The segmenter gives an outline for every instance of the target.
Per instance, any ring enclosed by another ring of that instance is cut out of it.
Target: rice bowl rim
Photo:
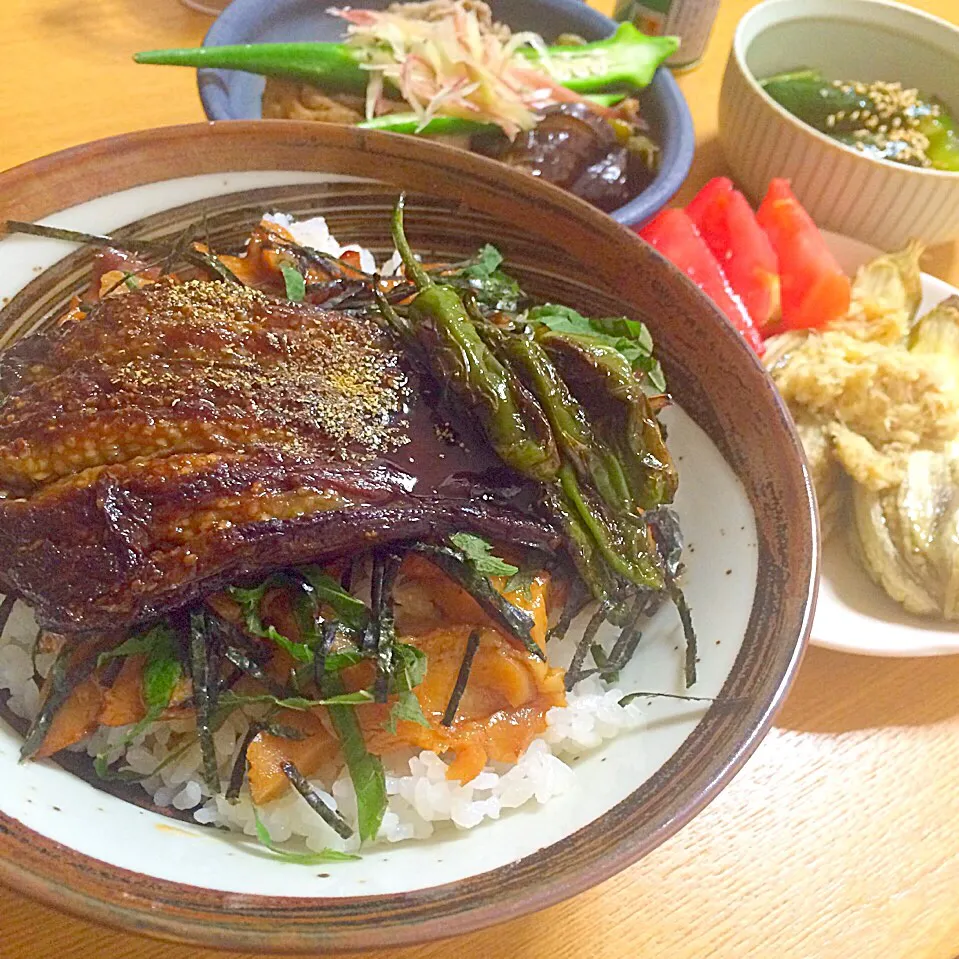
[[[226,948],[308,953],[394,947],[465,933],[539,910],[593,886],[646,855],[681,828],[727,784],[763,738],[798,668],[814,612],[820,550],[814,496],[797,435],[763,367],[715,307],[678,271],[629,231],[579,199],[480,156],[407,137],[290,121],[240,121],[154,129],[91,143],[31,162],[0,175],[0,218],[34,219],[126,188],[192,175],[249,170],[289,170],[349,174],[450,199],[496,219],[499,226],[517,225],[546,246],[562,238],[562,252],[575,258],[583,278],[612,290],[647,316],[665,368],[687,413],[704,429],[743,484],[755,515],[760,550],[756,596],[741,651],[722,694],[750,699],[742,710],[711,709],[666,764],[626,799],[582,829],[520,861],[460,881],[403,894],[347,899],[240,896],[153,878],[108,865],[48,839],[0,813],[0,879],[17,890],[83,917],[171,939]]]

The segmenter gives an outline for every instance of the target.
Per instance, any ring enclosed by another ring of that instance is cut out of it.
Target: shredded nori
[[[65,643],[54,663],[48,678],[49,691],[39,713],[30,725],[20,751],[20,760],[24,761],[33,757],[41,746],[57,713],[62,707],[75,689],[96,670],[97,660],[96,656],[90,656],[71,671],[70,663],[77,648]]]
[[[315,647],[313,665],[315,685],[321,697],[325,696],[325,682],[326,660],[337,635],[338,625],[334,620],[324,624],[319,644]]]
[[[267,688],[271,695],[281,699],[297,695],[275,680],[266,673],[258,658],[263,652],[262,644],[249,636],[233,623],[220,617],[212,608],[207,607],[205,611],[208,633],[216,641],[224,656],[236,669],[251,676]],[[217,689],[225,688],[227,683],[217,682]]]
[[[367,654],[371,654],[376,650],[378,643],[378,632],[377,611],[382,593],[384,570],[383,554],[375,550],[372,556],[370,589],[372,614],[362,634],[360,645],[361,650]]]
[[[207,619],[201,609],[192,613],[190,619],[190,665],[193,684],[197,730],[201,751],[203,781],[215,796],[220,792],[220,784],[211,719],[216,708],[217,688],[217,658],[215,644],[208,641]]]
[[[309,738],[310,734],[296,727],[280,723],[270,722],[263,726],[262,731],[271,736],[278,738],[299,741]]]
[[[642,637],[642,627],[648,601],[648,594],[640,593],[635,598],[630,608],[626,622],[609,655],[609,665],[614,670],[621,670],[631,660]]]
[[[34,640],[31,646],[31,664],[33,672],[33,676],[35,680],[39,678],[39,671],[37,665],[37,658],[40,641],[43,635],[43,629],[39,628],[36,633]],[[2,629],[0,629],[0,638],[2,638]]]
[[[749,703],[748,697],[737,697],[726,699],[708,697],[645,691],[636,691],[623,696],[619,701],[619,706],[624,706],[637,699],[643,698],[654,699],[658,698],[676,700],[685,702],[708,703],[722,707],[736,707]]]
[[[587,607],[592,600],[581,579],[576,578],[570,588],[570,593],[565,603],[560,617],[556,624],[550,630],[547,636],[547,644],[551,641],[559,641],[563,639],[568,631],[573,620]]]
[[[344,839],[350,838],[353,834],[353,829],[338,812],[329,806],[316,792],[306,779],[292,762],[284,761],[281,765],[281,769],[294,787],[319,816]]]
[[[258,723],[252,723],[242,741],[232,769],[225,797],[229,802],[233,803],[237,801],[247,773],[247,755],[250,744],[262,730],[262,725]]]
[[[307,734],[295,727],[276,723],[254,722],[250,726],[242,741],[232,769],[225,798],[232,803],[237,801],[247,774],[247,759],[249,747],[255,738],[262,732],[281,738],[295,740],[301,740],[307,738]]]
[[[393,603],[393,591],[401,562],[401,557],[394,553],[387,553],[382,560],[378,594],[373,600],[373,611],[372,620],[376,625],[376,678],[374,684],[374,702],[386,703],[391,679],[394,669],[394,651],[396,638]]]
[[[618,681],[619,675],[619,670],[612,665],[605,651],[600,644],[594,643],[591,647],[591,653],[595,664],[602,678],[607,682],[614,682]]]
[[[223,651],[226,659],[240,670],[263,685],[272,695],[279,699],[285,699],[298,695],[274,680],[251,656],[232,646],[226,646]]]
[[[682,591],[674,580],[670,578],[666,581],[670,595],[677,609],[682,625],[685,641],[685,662],[684,667],[685,681],[687,689],[693,686],[697,680],[697,660],[698,656],[697,639],[691,616],[691,612]]]
[[[601,603],[591,617],[577,646],[569,666],[565,674],[565,690],[570,691],[577,682],[584,677],[583,664],[599,629],[607,620],[608,613],[617,600],[612,598]]]
[[[14,593],[9,593],[4,598],[0,606],[0,640],[4,633],[11,614],[19,598],[18,594]]]
[[[448,703],[440,724],[447,727],[452,725],[461,700],[467,685],[473,661],[480,644],[480,634],[478,630],[473,630],[470,634],[466,646],[463,659]]]
[[[446,547],[420,543],[411,548],[426,556],[430,561],[466,590],[489,615],[512,637],[520,642],[528,652],[541,660],[545,660],[545,654],[530,634],[535,621],[529,613],[510,603],[492,586],[487,577],[477,573],[471,565],[465,562],[452,550]]]
[[[168,258],[172,254],[169,244],[145,240],[126,240],[78,231],[13,220],[6,220],[5,227],[8,232],[27,234],[95,246],[114,248],[140,255],[149,252]],[[236,275],[212,254],[187,247],[180,249],[179,253],[186,262],[206,270],[221,280],[240,285],[245,285]]]

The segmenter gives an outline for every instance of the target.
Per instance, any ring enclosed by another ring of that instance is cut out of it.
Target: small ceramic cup
[[[898,248],[913,237],[931,245],[959,238],[959,173],[912,167],[869,157],[828,137],[791,115],[763,92],[758,79],[802,67],[819,68],[832,79],[897,82],[943,98],[952,111],[959,109],[956,79],[959,74],[959,28],[943,20],[887,0],[766,0],[744,16],[737,28],[722,87],[720,102],[720,138],[726,158],[741,187],[758,202],[772,177],[786,177],[818,225],[884,249]]]

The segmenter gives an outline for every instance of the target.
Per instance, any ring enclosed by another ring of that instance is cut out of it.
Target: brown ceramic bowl
[[[649,726],[577,760],[572,794],[460,835],[370,851],[362,862],[316,869],[279,864],[213,830],[166,820],[148,808],[143,790],[124,800],[95,788],[51,763],[16,765],[17,733],[0,727],[0,879],[16,889],[85,917],[172,939],[252,951],[322,952],[392,947],[465,932],[525,914],[574,895],[641,858],[684,825],[728,783],[765,734],[797,668],[813,611],[818,558],[815,506],[801,451],[790,421],[762,367],[721,315],[680,273],[624,227],[569,195],[470,154],[416,140],[311,124],[241,122],[162,129],[90,144],[0,174],[0,220],[47,218],[95,233],[125,228],[141,237],[173,237],[205,217],[215,244],[237,242],[265,210],[324,214],[341,241],[358,241],[382,256],[388,252],[388,214],[399,188],[408,192],[407,226],[414,245],[431,256],[459,258],[487,241],[497,244],[529,292],[601,315],[627,313],[647,319],[678,406],[668,423],[682,478],[678,505],[690,543],[687,590],[701,634],[700,694],[737,702],[702,706],[651,701]],[[5,344],[46,322],[82,286],[91,253],[51,241],[11,236],[0,241],[0,297],[13,297],[0,313],[0,343]],[[642,645],[635,681],[677,689],[675,642],[652,639]]]

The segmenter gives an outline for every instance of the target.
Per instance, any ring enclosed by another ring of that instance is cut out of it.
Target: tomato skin
[[[770,183],[768,191],[758,210],[757,219],[769,238],[778,258],[781,282],[782,320],[775,331],[821,327],[845,315],[850,305],[851,283],[830,251],[820,231],[793,193],[788,180],[775,178]]]
[[[778,260],[770,240],[760,225],[746,197],[736,189],[729,178],[719,177],[708,182],[685,209],[723,270],[734,292],[738,295],[759,330],[780,318],[780,284]]]
[[[683,209],[665,209],[639,231],[639,235],[687,275],[723,312],[759,356],[764,352],[763,341],[755,325],[739,299],[733,292],[719,264],[698,232],[688,214]]]

